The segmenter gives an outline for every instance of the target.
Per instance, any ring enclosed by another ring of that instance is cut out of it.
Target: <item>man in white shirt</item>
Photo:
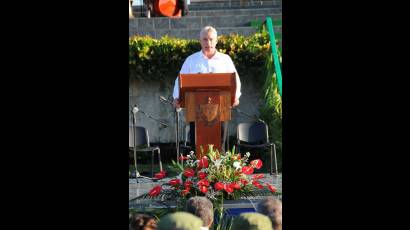
[[[241,95],[241,84],[240,79],[232,60],[229,55],[221,53],[216,50],[217,40],[217,33],[216,29],[210,26],[205,26],[200,32],[200,38],[201,50],[189,56],[185,61],[180,71],[180,74],[203,73],[236,73],[236,87],[235,100],[232,107],[239,106],[239,99]],[[179,87],[178,76],[175,81],[174,90],[173,89],[174,106],[178,108],[180,107],[179,94]],[[225,149],[225,144],[227,132],[228,124],[227,122],[223,122],[223,137],[222,145],[223,152]],[[195,139],[193,129],[195,125],[191,124],[191,143],[193,143]]]

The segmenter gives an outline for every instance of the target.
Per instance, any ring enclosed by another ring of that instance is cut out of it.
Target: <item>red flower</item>
[[[198,187],[199,186],[209,186],[209,181],[207,179],[203,179],[197,182]]]
[[[223,184],[223,186],[224,190],[228,192],[228,193],[232,193],[234,189],[233,188],[230,184]]]
[[[188,168],[189,169],[185,169],[184,172],[184,176],[189,177],[193,177],[195,173],[196,172],[192,169]]]
[[[186,181],[184,184],[185,189],[186,189],[190,188],[193,183],[192,181]]]
[[[221,190],[224,188],[224,184],[222,182],[219,182],[215,183],[214,187],[216,191]]]
[[[161,187],[162,186],[158,185],[156,186],[150,190],[149,195],[149,196],[154,197],[159,195],[161,191]]]
[[[160,179],[164,178],[166,175],[166,171],[163,170],[159,172],[154,175],[155,178]]]
[[[250,165],[253,165],[251,166],[257,169],[260,169],[262,166],[262,161],[259,159],[257,159],[252,161],[251,160]]]
[[[200,159],[198,163],[198,167],[199,169],[204,168],[208,168],[209,164],[208,159],[206,156],[203,156],[202,159]]]
[[[197,182],[197,184],[199,189],[202,193],[206,193],[208,191],[209,181],[205,179],[203,179]]]
[[[240,179],[240,181],[244,186],[248,184],[248,181],[244,179]]]
[[[263,187],[259,182],[255,180],[255,181],[252,182],[252,184],[256,187],[260,189],[264,188]]]
[[[182,196],[185,196],[189,193],[190,189],[184,189],[186,190],[182,190],[181,193]]]
[[[267,186],[270,191],[274,193],[276,192],[276,187],[274,187],[274,186],[267,183],[266,184]]]
[[[206,178],[207,174],[204,172],[198,172],[198,176],[201,180],[202,179]]]
[[[178,179],[173,179],[169,181],[168,184],[172,186],[177,186],[181,184],[181,181]]]
[[[199,186],[199,190],[203,193],[205,193],[203,194],[207,193],[208,189],[208,187],[206,186]]]
[[[233,182],[229,185],[234,189],[236,190],[240,190],[240,186],[239,183]]]
[[[259,179],[264,178],[264,175],[262,174],[256,174],[252,176],[252,179],[256,180]]]
[[[242,171],[243,173],[248,175],[253,173],[254,171],[253,167],[249,166],[244,166],[243,168],[242,166]]]

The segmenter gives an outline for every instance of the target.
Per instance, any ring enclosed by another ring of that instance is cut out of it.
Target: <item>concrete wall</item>
[[[131,75],[129,85],[129,102],[130,106],[136,105],[142,111],[160,121],[169,124],[169,127],[164,127],[157,122],[149,118],[141,112],[137,113],[137,125],[147,127],[149,132],[151,142],[156,143],[170,143],[175,142],[175,115],[173,107],[170,105],[160,101],[159,96],[171,97],[173,88],[174,80],[160,81],[146,81],[138,80]],[[263,101],[260,96],[262,91],[260,83],[254,80],[256,76],[241,76],[242,88],[242,95],[240,99],[240,104],[238,108],[242,111],[252,115],[259,115],[259,107],[262,105]],[[252,120],[236,112],[232,112],[232,119],[229,126],[229,136],[236,136],[236,125],[240,122],[247,122]],[[180,112],[180,127],[181,131],[185,120],[184,110]],[[130,126],[132,123],[132,116],[130,112],[129,122]],[[180,134],[180,138],[182,138],[182,131]]]

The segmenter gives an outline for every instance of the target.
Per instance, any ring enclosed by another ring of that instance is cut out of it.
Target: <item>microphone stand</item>
[[[139,110],[140,111],[135,105],[132,110],[133,116],[133,129],[132,127],[133,133],[133,144],[134,162],[135,170],[136,182],[139,183],[138,177],[139,178],[144,178],[148,179],[153,180],[153,178],[145,177],[146,176],[141,176],[139,172],[138,173],[137,164],[136,147],[136,138],[137,140],[135,133],[136,135],[136,114]]]
[[[143,111],[139,109],[135,106],[134,105],[134,110],[136,107],[137,112],[139,112],[143,114],[147,117],[161,124],[162,126],[166,127],[170,126],[166,123],[164,123],[160,121],[161,120],[155,118],[148,114],[147,114]]]
[[[179,132],[180,134],[179,127],[179,112],[183,109],[179,108],[174,108],[175,112],[175,134],[176,146],[177,158],[177,162],[179,163],[180,150],[179,141],[180,143],[179,136]],[[163,102],[170,104],[173,108],[174,107],[172,102],[164,97],[162,96],[160,96],[160,100]],[[181,161],[182,163],[182,160]]]
[[[182,110],[179,108],[175,108],[175,120],[176,120],[175,122],[176,126],[175,130],[176,142],[177,160],[178,164],[179,162],[180,151],[180,147],[179,132],[180,132],[179,129],[179,112]],[[181,160],[182,162],[182,159]]]

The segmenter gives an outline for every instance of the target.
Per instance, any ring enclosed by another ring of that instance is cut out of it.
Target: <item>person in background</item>
[[[211,201],[208,198],[200,196],[195,196],[197,197],[192,197],[187,201],[186,206],[186,211],[193,214],[198,217],[203,221],[203,225],[200,230],[209,230],[213,223],[214,217],[213,205]]]
[[[131,221],[129,230],[156,230],[157,228],[157,226],[156,219],[152,216],[145,214],[138,214],[140,213],[133,215]]]
[[[269,197],[267,198],[262,200],[258,203],[257,208],[257,212],[263,214],[267,216],[271,219],[272,225],[275,230],[282,230],[282,203],[280,200],[273,197]]]

